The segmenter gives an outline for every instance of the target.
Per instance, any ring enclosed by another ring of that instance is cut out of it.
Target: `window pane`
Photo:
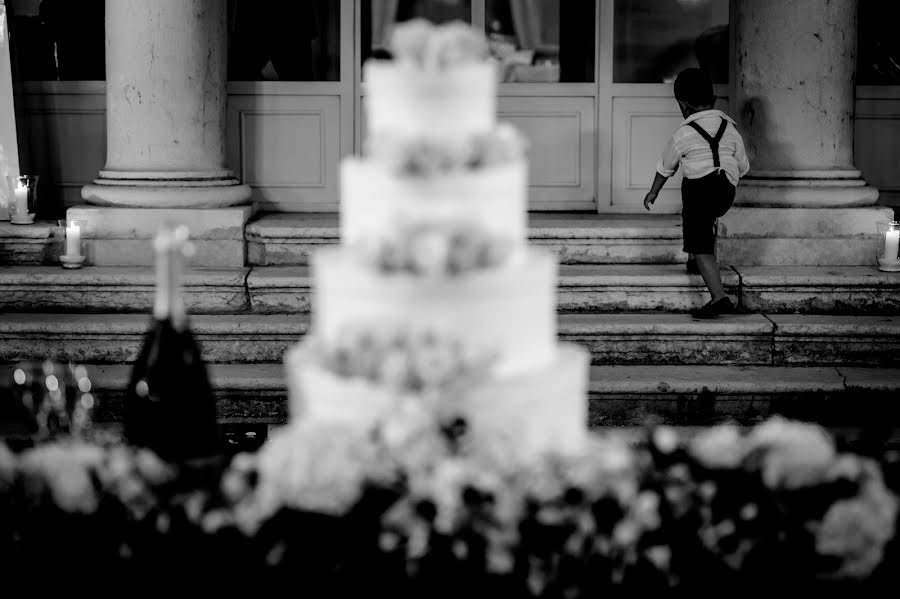
[[[502,64],[502,80],[508,82],[592,82],[594,78],[595,3],[590,1],[554,0],[485,0],[485,27],[490,40],[492,53]]]
[[[229,80],[236,81],[278,80],[287,81],[338,81],[340,72],[340,2],[331,0],[229,0]]]
[[[12,0],[5,3],[8,15],[13,76],[15,80],[105,80],[105,0]]]
[[[388,38],[391,26],[396,23],[416,18],[424,18],[436,24],[457,20],[471,23],[471,0],[363,0],[361,4],[361,58],[363,62],[373,56],[384,56],[388,49]]]
[[[673,81],[678,72],[685,68],[698,66],[707,71],[715,83],[727,83],[729,66],[728,21],[728,0],[615,0],[614,83],[660,83]]]
[[[858,16],[859,20],[858,31],[859,35],[858,48],[857,83],[863,85],[900,85],[900,38],[897,34],[897,24],[900,17],[900,3],[881,0],[860,0]]]

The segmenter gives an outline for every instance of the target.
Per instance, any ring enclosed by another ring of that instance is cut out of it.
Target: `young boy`
[[[711,301],[702,307],[690,312],[696,318],[709,319],[733,311],[734,305],[726,295],[721,280],[715,253],[717,218],[725,214],[733,203],[738,180],[750,170],[742,138],[735,127],[734,121],[723,112],[713,109],[715,98],[710,78],[701,69],[689,68],[679,73],[674,84],[674,94],[685,120],[670,139],[657,165],[656,174],[651,188],[644,200],[644,206],[649,211],[665,181],[681,166],[683,177],[682,187],[684,251],[689,254],[688,271],[701,275],[711,295]]]

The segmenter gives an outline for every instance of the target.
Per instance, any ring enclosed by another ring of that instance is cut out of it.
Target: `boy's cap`
[[[674,94],[676,99],[684,101],[693,106],[701,106],[713,104],[715,100],[712,83],[706,72],[697,68],[687,68],[679,73],[674,83]]]

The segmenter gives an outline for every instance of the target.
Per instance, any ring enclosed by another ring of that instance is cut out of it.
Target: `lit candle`
[[[900,230],[895,230],[891,229],[886,232],[885,236],[884,255],[884,259],[891,261],[896,261],[898,258],[898,249],[900,249]]]
[[[27,201],[28,195],[28,187],[19,181],[14,193],[16,210],[17,215],[21,218],[27,217],[28,212],[28,205]]]
[[[69,257],[79,257],[81,254],[81,240],[80,227],[78,222],[69,222],[66,227],[66,255]]]

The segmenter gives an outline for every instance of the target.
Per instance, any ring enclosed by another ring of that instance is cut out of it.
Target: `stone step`
[[[893,212],[890,208],[871,206],[799,208],[752,206],[735,206],[718,221],[718,235],[717,252],[725,263],[737,265],[859,265],[874,264],[878,239],[875,223],[892,220]]]
[[[737,300],[741,310],[747,312],[784,313],[900,314],[900,275],[878,271],[875,267],[725,267],[721,272],[726,291]],[[683,265],[561,265],[559,272],[559,309],[563,312],[629,312],[642,311],[685,312],[708,301],[708,294],[700,276],[686,274]],[[246,282],[252,310],[261,313],[292,313],[309,311],[312,280],[307,266],[253,267]]]
[[[529,237],[532,243],[552,250],[558,254],[562,262],[579,264],[640,263],[682,263],[687,258],[682,252],[682,238],[680,217],[669,215],[614,215],[550,213],[530,213],[529,218]],[[323,246],[339,243],[338,215],[331,213],[308,214],[275,214],[265,215],[248,224],[245,230],[249,263],[253,265],[303,265],[308,263],[309,253]]]
[[[696,321],[688,315],[636,313],[600,314],[562,314],[559,319],[559,339],[584,345],[591,351],[594,364],[728,364],[757,365],[831,364],[900,365],[900,316],[857,316],[732,314],[713,321]],[[140,314],[28,314],[0,314],[0,363],[51,357],[59,360],[94,363],[128,363],[136,360],[150,319]],[[280,362],[285,350],[303,336],[309,328],[307,315],[284,315],[237,314],[233,315],[198,315],[191,318],[191,327],[207,361],[214,363],[255,363]]]
[[[741,305],[744,310],[771,313],[832,313],[855,314],[900,314],[900,273],[880,272],[875,266],[829,266],[821,267],[799,266],[739,266],[734,269],[740,274]]]
[[[59,256],[63,250],[63,238],[56,222],[52,221],[38,221],[29,225],[15,225],[8,221],[0,221],[0,265],[59,265]]]
[[[870,267],[724,267],[721,274],[728,293],[737,300],[742,311],[768,313],[900,314],[900,276]],[[152,267],[86,267],[70,271],[57,266],[0,266],[0,312],[148,312],[152,309],[155,274]],[[559,304],[560,312],[683,312],[707,302],[708,296],[700,276],[686,274],[682,264],[560,265]],[[188,310],[195,314],[236,313],[251,310],[258,313],[301,313],[310,311],[311,280],[307,266],[259,266],[251,268],[193,269],[186,274],[184,289]]]
[[[900,390],[900,369],[840,367],[702,366],[593,366],[589,386],[589,424],[593,427],[617,425],[645,425],[649,419],[674,425],[702,425],[725,421],[753,424],[775,414],[842,427],[872,424],[896,427],[900,422],[900,407],[895,400]],[[282,364],[214,364],[209,367],[211,381],[217,392],[220,421],[232,423],[284,423],[288,417]],[[98,399],[97,420],[116,421],[121,419],[123,394],[131,368],[123,365],[90,365],[89,370]]]
[[[0,362],[37,359],[47,357],[62,361],[117,364],[134,362],[139,354],[145,334],[151,323],[151,317],[141,314],[0,314]],[[215,363],[246,363],[279,362],[288,347],[299,340],[307,332],[308,324],[306,317],[294,315],[273,315],[237,314],[233,315],[197,315],[190,318],[191,328],[206,360]]]
[[[134,312],[149,313],[153,308],[156,278],[154,267],[122,266],[103,267],[91,266],[71,270],[52,266],[1,266],[0,271],[0,310],[7,312]],[[246,279],[249,272],[249,268],[191,269],[183,277],[184,300],[189,313],[225,313],[246,311],[249,307],[249,299],[246,290]]]
[[[559,310],[565,312],[660,311],[684,312],[704,304],[709,298],[701,277],[687,274],[683,265],[653,265],[634,264],[630,265],[564,265],[560,266],[558,286]],[[252,311],[262,313],[287,313],[306,312],[310,310],[313,283],[308,266],[272,266],[253,268],[247,280]],[[722,278],[728,292],[738,298],[740,278],[733,269],[725,268],[722,272]]]

